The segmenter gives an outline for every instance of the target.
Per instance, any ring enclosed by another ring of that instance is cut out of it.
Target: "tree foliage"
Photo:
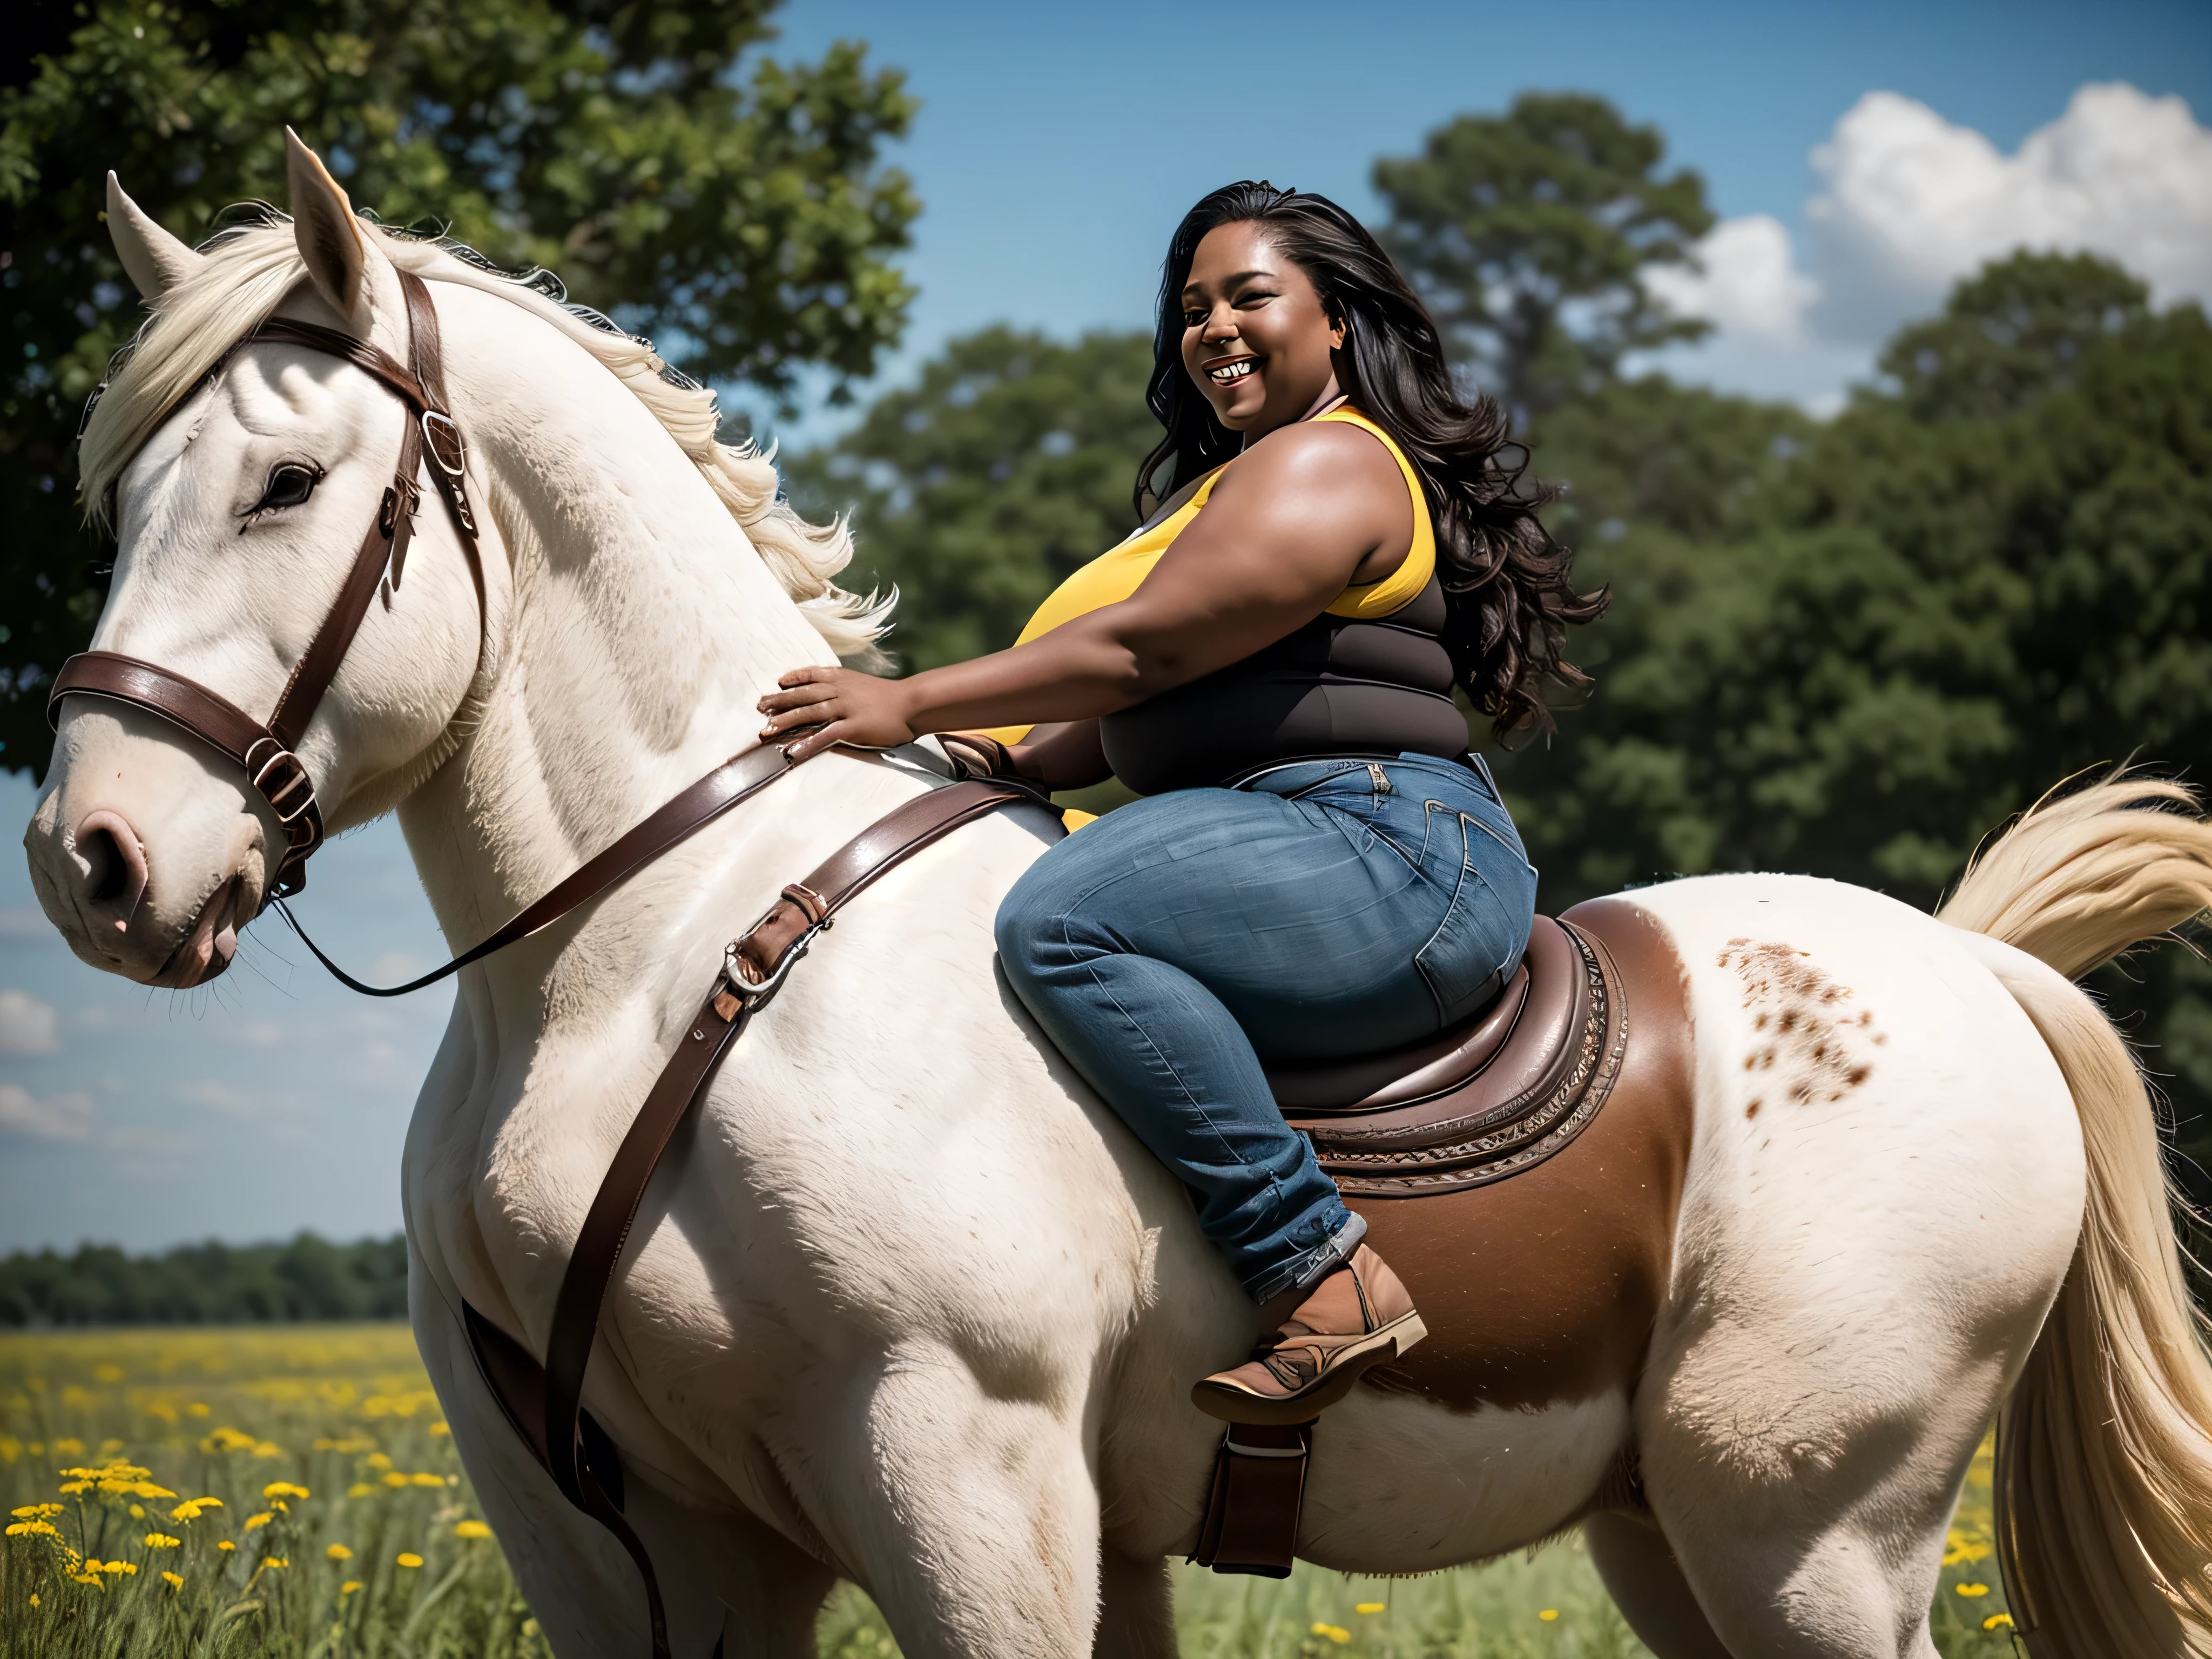
[[[0,507],[11,532],[0,567],[0,672],[14,700],[0,703],[0,765],[44,760],[44,682],[86,636],[101,600],[85,568],[98,550],[76,527],[71,442],[83,401],[143,314],[101,227],[105,173],[113,167],[139,203],[189,243],[205,239],[228,204],[283,192],[286,124],[324,154],[356,204],[397,224],[432,219],[503,264],[556,268],[577,297],[660,339],[665,356],[696,375],[788,392],[804,366],[826,366],[836,386],[866,376],[902,327],[911,291],[891,262],[918,208],[903,174],[878,163],[881,147],[904,134],[913,107],[897,72],[870,70],[859,46],[838,45],[815,64],[789,65],[752,54],[769,37],[773,0],[435,0],[400,7],[362,0],[87,0],[32,10],[0,89],[0,207],[7,214],[0,277],[13,336],[0,407]]]
[[[112,1246],[86,1244],[67,1256],[50,1249],[0,1258],[0,1327],[223,1323],[403,1318],[406,1316],[407,1253],[402,1235],[339,1245],[304,1231],[287,1243],[234,1247],[210,1241],[151,1255],[132,1256]]]
[[[1478,382],[1517,415],[1535,417],[1613,379],[1624,355],[1703,334],[1708,325],[1668,315],[1641,276],[1646,265],[1681,263],[1713,222],[1699,174],[1686,168],[1660,175],[1665,141],[1656,127],[1631,125],[1607,100],[1584,94],[1523,94],[1504,116],[1465,114],[1430,133],[1419,156],[1378,160],[1372,178],[1390,213],[1380,237],[1424,295],[1460,359],[1473,368]]]
[[[908,667],[929,667],[1009,646],[1036,606],[1065,576],[1126,537],[1135,526],[1132,480],[1159,429],[1143,403],[1152,359],[1150,338],[1139,333],[1098,332],[1067,346],[1034,333],[995,326],[951,342],[925,366],[916,386],[885,393],[857,428],[825,452],[794,459],[786,471],[792,495],[808,511],[853,510],[858,548],[855,569],[902,591],[891,647]]]

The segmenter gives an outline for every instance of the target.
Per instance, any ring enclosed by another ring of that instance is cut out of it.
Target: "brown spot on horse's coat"
[[[1856,1052],[1862,1040],[1881,1046],[1887,1036],[1875,1029],[1871,1011],[1846,1009],[1855,994],[1811,963],[1809,954],[1783,943],[1735,939],[1718,956],[1717,965],[1735,970],[1745,990],[1743,1006],[1753,1012],[1753,1030],[1776,1034],[1771,1045],[1747,1054],[1744,1070],[1779,1073],[1776,1079],[1792,1102],[1836,1101],[1866,1080],[1873,1066]],[[1746,1118],[1756,1116],[1765,1096],[1747,1106]]]

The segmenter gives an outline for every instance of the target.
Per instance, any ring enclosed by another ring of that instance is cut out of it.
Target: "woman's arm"
[[[1305,423],[1270,434],[1222,475],[1200,515],[1181,534],[1131,598],[1074,619],[1026,645],[891,682],[838,668],[804,667],[782,677],[781,690],[762,699],[765,741],[793,726],[827,721],[826,729],[793,745],[794,758],[840,741],[886,746],[928,732],[1024,722],[1079,722],[1127,708],[1247,657],[1313,620],[1352,582],[1381,580],[1407,555],[1413,534],[1412,506],[1395,460],[1370,435],[1345,423]]]
[[[1080,788],[1101,782],[1113,775],[1105,757],[1099,720],[1094,719],[1036,727],[1024,741],[1012,746],[1010,752],[1015,769],[1021,775],[1054,791]]]

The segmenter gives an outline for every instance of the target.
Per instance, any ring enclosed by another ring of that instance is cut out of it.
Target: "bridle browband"
[[[447,507],[471,564],[481,608],[487,599],[476,523],[465,491],[465,447],[447,398],[438,318],[427,285],[417,275],[398,271],[409,323],[409,364],[404,365],[366,339],[312,324],[275,317],[264,321],[227,351],[223,359],[250,345],[275,343],[297,345],[343,359],[371,376],[404,403],[408,411],[395,471],[339,592],[283,686],[266,721],[258,720],[216,692],[164,666],[125,653],[95,650],[69,658],[57,675],[46,705],[50,724],[57,723],[62,698],[72,695],[96,696],[143,708],[178,726],[236,763],[276,814],[288,840],[270,890],[280,900],[304,889],[306,861],[325,839],[321,807],[311,778],[295,751],[353,641],[380,584],[398,590],[421,495],[417,478],[427,454],[431,481]]]

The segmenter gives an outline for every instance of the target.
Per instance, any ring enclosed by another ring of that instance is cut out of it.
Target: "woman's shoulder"
[[[1223,488],[1240,472],[1257,483],[1262,474],[1272,486],[1291,481],[1339,486],[1364,483],[1395,485],[1400,481],[1397,464],[1387,447],[1364,426],[1345,419],[1318,418],[1293,422],[1266,435],[1245,451],[1223,475]]]

